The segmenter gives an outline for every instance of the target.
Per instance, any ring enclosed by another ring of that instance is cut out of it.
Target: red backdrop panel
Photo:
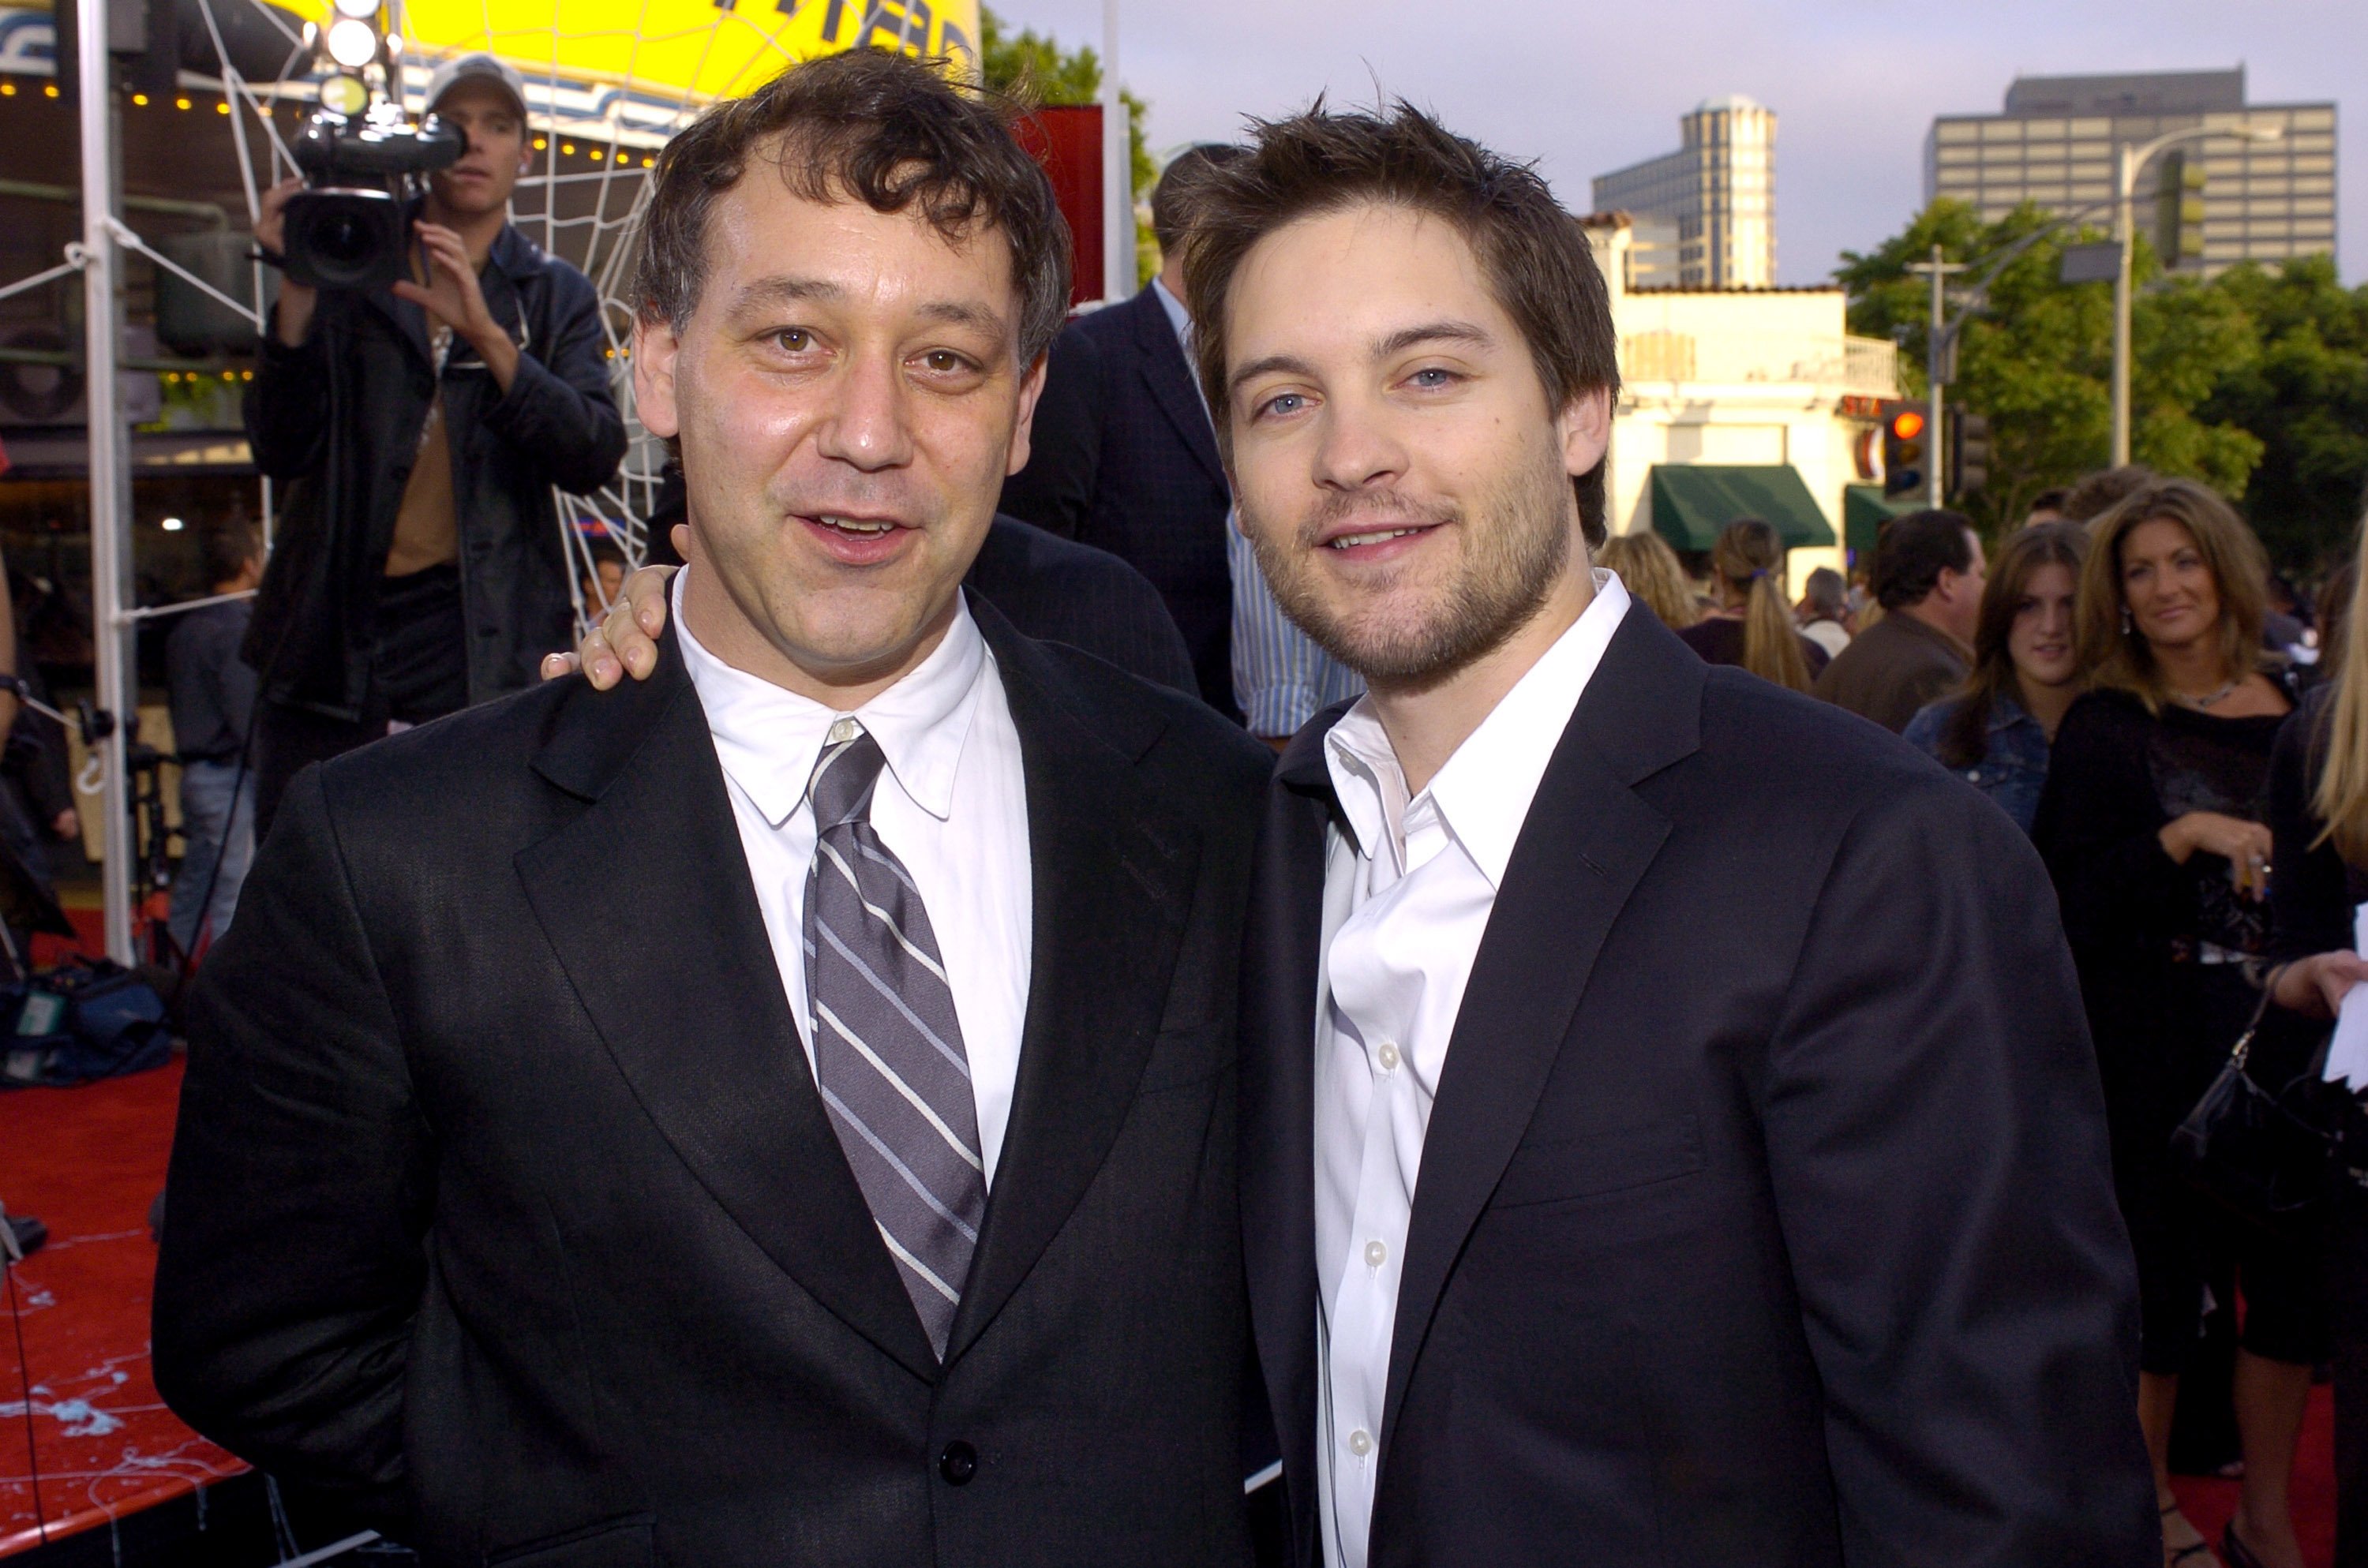
[[[1103,263],[1101,108],[1098,106],[1040,108],[1019,127],[1021,142],[1047,171],[1072,236],[1072,304],[1101,297]]]

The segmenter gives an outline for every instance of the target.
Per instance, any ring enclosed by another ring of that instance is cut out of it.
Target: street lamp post
[[[2275,126],[2206,126],[2173,131],[2135,147],[2125,142],[2120,147],[2113,236],[2118,253],[2115,284],[2112,374],[2112,466],[2120,467],[2131,461],[2131,383],[2134,227],[2133,204],[2135,178],[2146,164],[2165,148],[2180,142],[2226,136],[2254,142],[2279,140],[2283,130]]]

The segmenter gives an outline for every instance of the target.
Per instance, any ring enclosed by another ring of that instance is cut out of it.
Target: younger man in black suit
[[[431,724],[302,774],[197,993],[154,1327],[158,1387],[190,1424],[265,1469],[343,1494],[436,1565],[643,1568],[655,1564],[1210,1564],[1247,1560],[1239,1403],[1247,1352],[1233,1138],[1234,976],[1264,751],[1196,702],[1018,632],[960,588],[1014,466],[1066,297],[1066,238],[1047,181],[986,104],[905,59],[861,50],[809,63],[704,116],[666,149],[643,220],[634,368],[644,424],[681,445],[692,519],[666,656],[654,678],[606,695],[571,679]],[[626,962],[609,920],[620,884],[653,918]]]
[[[1591,565],[1618,368],[1608,299],[1581,231],[1535,176],[1403,107],[1375,114],[1310,114],[1269,125],[1201,191],[1187,277],[1202,378],[1247,536],[1285,612],[1371,687],[1297,736],[1270,790],[1244,970],[1244,1213],[1256,1335],[1281,1442],[1299,1561],[1340,1568],[1452,1563],[1854,1568],[1906,1563],[2152,1565],[2160,1534],[2135,1421],[2134,1270],[2110,1186],[2098,1081],[2049,881],[2021,834],[1969,790],[1871,727],[1736,671],[1707,667]]]

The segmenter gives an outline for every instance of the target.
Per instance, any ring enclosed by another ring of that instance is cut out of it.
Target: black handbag
[[[2324,1043],[2306,1069],[2274,1091],[2255,1079],[2247,1064],[2271,1001],[2267,991],[2217,1077],[2171,1136],[2173,1165],[2188,1182],[2244,1219],[2278,1234],[2304,1241],[2316,1234],[2324,1216],[2338,1143],[2342,1092],[2321,1082],[2326,1049]]]

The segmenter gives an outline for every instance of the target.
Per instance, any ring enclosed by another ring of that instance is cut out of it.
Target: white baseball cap
[[[522,77],[514,66],[492,54],[480,52],[456,57],[439,65],[433,74],[427,92],[427,108],[431,114],[449,91],[461,81],[486,80],[497,85],[512,99],[522,123],[528,119]]]

